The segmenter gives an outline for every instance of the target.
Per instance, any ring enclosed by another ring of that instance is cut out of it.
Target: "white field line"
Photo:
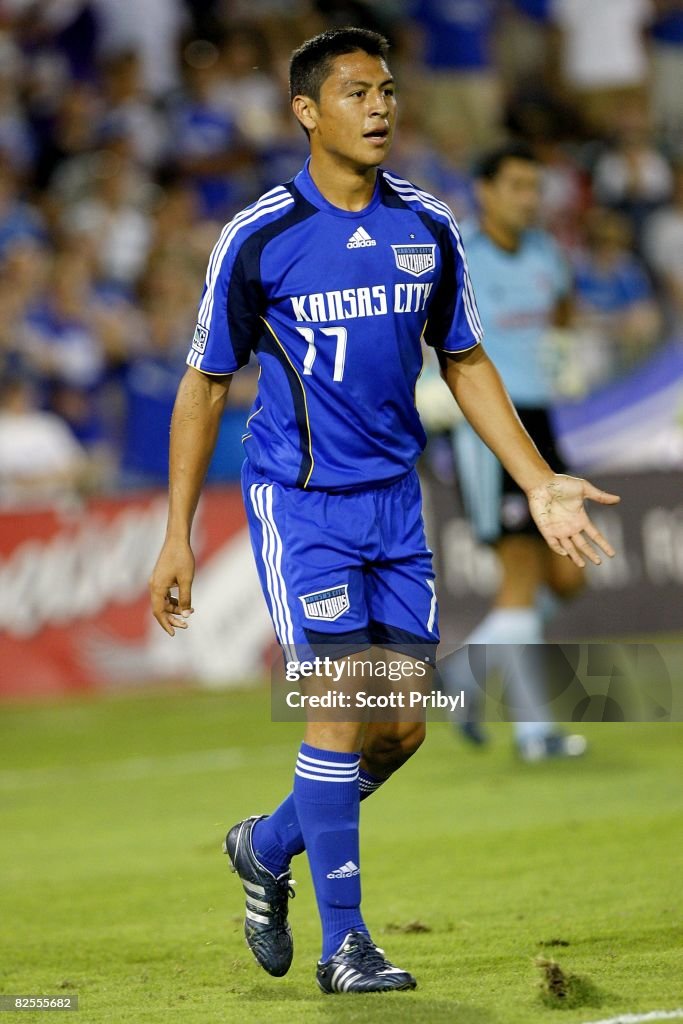
[[[219,770],[228,771],[242,768],[253,759],[255,763],[263,764],[264,756],[269,762],[285,760],[287,755],[294,761],[295,747],[281,745],[257,751],[247,748],[226,748],[147,757],[137,757],[108,761],[50,768],[31,768],[0,771],[0,791],[11,791],[41,788],[45,786],[96,781],[132,781],[182,776]]]
[[[625,1014],[599,1021],[587,1022],[587,1024],[644,1024],[651,1021],[678,1020],[683,1019],[683,1007],[678,1009],[667,1011],[653,1011],[642,1014]]]

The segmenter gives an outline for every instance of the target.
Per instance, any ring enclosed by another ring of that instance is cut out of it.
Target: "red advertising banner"
[[[236,488],[207,489],[198,510],[193,541],[198,566],[192,600],[197,610],[190,629],[170,639],[151,618],[146,585],[164,535],[167,497],[159,493],[93,500],[78,510],[0,514],[0,585],[6,604],[0,620],[0,697],[42,697],[66,692],[129,687],[170,678],[196,678],[219,684],[259,673],[270,639],[270,626],[253,564],[240,491]]]

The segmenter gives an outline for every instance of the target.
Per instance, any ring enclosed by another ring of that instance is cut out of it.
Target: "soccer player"
[[[400,653],[411,667],[433,665],[438,633],[434,577],[424,535],[415,462],[426,440],[413,403],[423,341],[439,349],[446,381],[468,417],[526,493],[548,544],[572,560],[600,560],[590,541],[610,555],[614,553],[584,512],[583,500],[617,501],[583,480],[554,475],[529,440],[481,343],[481,329],[458,228],[445,205],[380,167],[389,151],[396,120],[395,86],[387,62],[387,41],[372,32],[351,28],[328,32],[306,42],[292,55],[290,75],[293,112],[309,138],[311,157],[294,180],[269,192],[226,225],[210,258],[197,326],[173,412],[170,458],[170,502],[167,535],[150,583],[154,615],[169,635],[189,620],[194,563],[189,532],[232,375],[255,353],[260,366],[259,392],[246,429],[243,489],[257,566],[279,643],[288,662],[306,661],[316,650],[360,657],[371,648]],[[271,815],[248,818],[229,829],[224,846],[246,892],[245,936],[259,964],[274,977],[287,973],[294,950],[287,915],[291,858],[306,849],[320,914],[323,942],[316,980],[325,993],[415,988],[413,975],[390,964],[371,939],[360,908],[359,805],[417,750],[425,734],[422,721],[361,722],[357,711],[346,722],[309,720],[295,766],[293,790]]]
[[[523,423],[543,457],[556,472],[563,473],[566,468],[556,446],[548,411],[553,398],[551,363],[543,341],[551,328],[567,324],[571,313],[571,281],[568,266],[552,236],[534,226],[540,205],[541,169],[531,150],[523,144],[507,143],[483,156],[476,172],[480,217],[477,226],[466,234],[468,264],[486,337],[486,346]],[[530,513],[524,492],[465,421],[457,426],[453,440],[461,492],[478,541],[495,545],[502,574],[492,609],[468,637],[468,644],[487,644],[486,666],[505,669],[519,719],[514,726],[519,753],[526,760],[581,754],[585,748],[583,737],[564,735],[538,711],[546,700],[542,658],[524,655],[521,645],[543,642],[544,612],[554,608],[555,598],[569,598],[583,586],[583,568],[547,547]],[[441,673],[448,686],[474,690],[465,650],[442,662]],[[475,719],[465,724],[465,734],[478,743],[486,738]]]

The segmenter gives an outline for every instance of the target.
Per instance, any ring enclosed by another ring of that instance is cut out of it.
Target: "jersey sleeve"
[[[221,375],[233,373],[248,362],[258,333],[259,316],[262,312],[262,290],[258,281],[251,280],[246,269],[241,236],[231,233],[229,224],[224,230],[210,257],[195,330],[190,350],[186,359],[187,364],[207,373]]]
[[[463,243],[456,223],[450,211],[445,222],[435,221],[436,233],[439,243],[442,265],[440,280],[433,300],[430,306],[428,319],[422,337],[428,345],[445,352],[454,354],[472,349],[482,341],[483,331],[469,272]]]

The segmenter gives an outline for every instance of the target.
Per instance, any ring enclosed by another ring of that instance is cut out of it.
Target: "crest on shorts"
[[[350,608],[347,584],[339,586],[300,596],[299,598],[303,605],[305,616],[309,619],[324,621],[335,621]]]
[[[209,332],[207,328],[206,328],[197,323],[195,330],[192,343],[192,349],[200,353],[204,353],[205,350]]]
[[[419,277],[426,273],[435,269],[436,262],[435,257],[436,244],[406,244],[402,245],[392,245],[397,268],[415,277]]]

